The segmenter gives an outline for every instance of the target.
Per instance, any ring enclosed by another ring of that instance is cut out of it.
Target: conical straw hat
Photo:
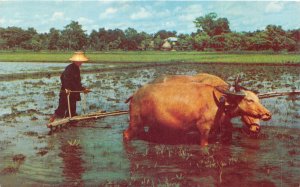
[[[76,52],[75,52],[71,58],[69,60],[73,62],[87,62],[89,60],[84,54],[84,52],[80,51]]]

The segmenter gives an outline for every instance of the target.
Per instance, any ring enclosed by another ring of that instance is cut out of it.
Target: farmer
[[[49,120],[51,122],[52,122],[57,118],[62,118],[66,116],[69,116],[67,95],[68,96],[69,94],[71,116],[76,116],[76,102],[81,100],[80,96],[80,92],[82,92],[86,94],[90,92],[91,90],[82,86],[81,81],[80,71],[80,67],[83,63],[88,61],[88,59],[84,54],[83,52],[79,51],[75,52],[73,56],[69,59],[72,63],[66,67],[60,77],[61,81],[61,88],[59,96],[59,105]]]

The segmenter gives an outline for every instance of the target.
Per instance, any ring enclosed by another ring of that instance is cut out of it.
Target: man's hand
[[[92,89],[85,88],[83,91],[84,94],[86,94],[92,91],[90,90]]]
[[[66,94],[69,95],[71,92],[71,90],[67,89],[65,89]]]

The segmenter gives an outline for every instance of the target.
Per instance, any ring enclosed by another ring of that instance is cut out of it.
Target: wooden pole
[[[274,97],[289,95],[296,95],[300,94],[300,90],[294,90],[296,91],[284,92],[271,92],[258,94],[258,97],[261,99],[269,98]]]
[[[69,114],[69,118],[73,117],[71,115],[70,101],[70,93],[67,93],[68,109]],[[67,90],[66,89],[66,91],[67,91]]]
[[[119,115],[128,114],[128,111],[116,111],[112,112],[103,112],[97,113],[97,112],[90,114],[83,115],[79,116],[75,116],[70,118],[66,118],[52,122],[52,123],[47,124],[47,127],[50,128],[65,124],[66,124],[73,121],[79,121],[91,119],[96,119],[111,116],[115,116]]]

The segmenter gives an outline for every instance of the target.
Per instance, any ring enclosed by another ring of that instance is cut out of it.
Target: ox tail
[[[134,96],[130,96],[125,102],[126,103],[128,103],[133,97]]]

